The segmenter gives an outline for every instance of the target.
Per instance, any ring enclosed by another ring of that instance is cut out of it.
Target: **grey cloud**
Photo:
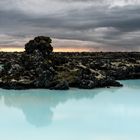
[[[64,39],[92,41],[98,43],[105,44],[104,47],[108,45],[112,47],[118,47],[118,48],[122,47],[131,50],[133,45],[137,50],[140,43],[139,39],[140,25],[140,5],[126,5],[122,7],[108,7],[104,0],[100,0],[100,2],[96,0],[95,1],[91,0],[66,0],[70,3],[81,2],[86,4],[88,2],[92,4],[84,6],[83,4],[82,8],[77,6],[76,8],[71,6],[67,9],[64,8],[53,13],[42,14],[31,13],[28,15],[18,7],[15,9],[10,8],[8,9],[1,9],[0,14],[0,34],[4,34],[11,35],[23,38],[27,36],[34,36],[42,34],[43,35],[48,35],[60,39]],[[58,2],[61,7],[63,2],[58,0],[54,0]],[[106,2],[108,3],[112,0],[107,0]],[[0,45],[5,42],[0,41]],[[96,3],[102,3],[103,3],[99,5]],[[0,1],[0,4],[2,4],[2,1]],[[7,44],[11,42],[7,41]],[[4,1],[11,2],[6,0]],[[128,2],[126,1],[124,0],[124,2]],[[12,7],[16,7],[15,5]],[[136,31],[138,32],[136,35]],[[133,1],[136,2],[136,0]]]

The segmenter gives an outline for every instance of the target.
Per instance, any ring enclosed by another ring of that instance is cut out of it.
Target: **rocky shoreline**
[[[111,87],[109,86],[119,87],[123,86],[116,80],[136,79],[140,79],[140,52],[86,52],[80,53],[76,52],[72,53],[63,53],[61,52],[57,53],[53,52],[53,48],[51,45],[51,38],[47,37],[40,36],[28,42],[25,46],[25,52],[16,52],[12,53],[4,52],[0,52],[0,88],[9,89],[23,89],[40,88],[60,90],[66,90],[70,88],[68,87],[73,87],[85,89],[92,89],[102,87]]]

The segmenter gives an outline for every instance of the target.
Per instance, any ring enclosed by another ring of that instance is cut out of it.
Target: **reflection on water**
[[[73,99],[78,100],[88,98],[86,99],[91,99],[99,93],[100,93],[104,90],[103,89],[87,90],[73,89],[68,91],[67,91],[39,90],[23,90],[19,91],[11,90],[10,91],[6,90],[2,90],[2,92],[0,92],[0,98],[2,98],[3,96],[4,103],[6,106],[18,108],[22,110],[28,122],[35,126],[40,127],[49,125],[52,121],[53,113],[52,108],[55,108],[57,105],[62,104],[68,101]],[[109,92],[115,92],[119,89],[117,88],[112,88],[114,89],[109,89]]]
[[[4,104],[7,106],[11,107],[15,107],[21,109],[25,115],[28,122],[38,127],[41,126],[45,126],[50,124],[52,120],[53,114],[52,108],[54,108],[59,104],[61,103],[62,104],[68,100],[73,99],[79,100],[83,98],[93,98],[97,93],[93,91],[93,93],[89,91],[86,90],[81,92],[81,93],[78,92],[73,89],[74,90],[68,91],[59,91],[41,90],[33,90],[17,91],[13,91],[15,90],[8,92],[10,91],[3,90],[2,94],[1,92],[0,94],[4,99]]]
[[[126,81],[121,81],[125,86],[121,88],[106,88],[90,90],[72,89],[68,91],[34,90],[22,90],[18,91],[12,90],[6,90],[0,89],[0,139],[5,140],[12,140],[11,136],[13,135],[13,140],[20,135],[22,136],[19,140],[40,140],[38,139],[44,140],[48,139],[53,140],[78,140],[76,139],[85,140],[119,140],[133,140],[131,139],[139,140],[140,138],[139,132],[140,126],[139,124],[140,120],[140,101],[139,103],[140,95],[139,93],[140,89],[140,80],[130,80]],[[11,135],[7,136],[7,132],[11,131]]]

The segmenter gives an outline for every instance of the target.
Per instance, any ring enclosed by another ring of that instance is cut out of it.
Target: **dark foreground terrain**
[[[18,52],[12,53],[0,52],[0,88],[13,89],[24,89],[35,88],[58,89],[69,89],[69,87],[74,87],[86,89],[91,89],[99,87],[122,86],[117,80],[134,79],[140,79],[140,52],[101,52],[67,53],[53,53],[53,49],[51,45],[51,39],[47,37],[37,37],[25,45],[25,52],[17,53]]]

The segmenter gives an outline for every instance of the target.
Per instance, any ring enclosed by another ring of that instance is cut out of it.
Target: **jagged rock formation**
[[[51,39],[48,37],[40,36],[28,42],[25,46],[25,52],[19,53],[6,53],[0,52],[0,87],[10,89],[19,89],[40,88],[53,89],[58,90],[62,89],[65,90],[70,88],[68,87],[74,87],[87,89],[91,89],[99,87],[122,86],[117,80],[128,79],[135,79],[140,78],[140,53],[120,53],[122,52],[114,53],[99,53],[95,52],[91,53],[53,53],[53,48],[51,45]]]
[[[28,88],[48,88],[51,81],[53,81],[53,76],[54,78],[55,71],[52,66],[52,58],[51,54],[53,50],[53,49],[50,43],[51,43],[51,39],[48,37],[38,36],[40,37],[36,37],[34,40],[28,41],[30,42],[25,45],[25,52],[21,54],[18,58],[13,57],[11,60],[5,63],[1,72],[2,78],[1,86],[5,88],[21,89]]]
[[[25,51],[29,54],[33,53],[33,52],[38,50],[39,51],[44,55],[50,55],[52,53],[53,49],[53,47],[51,45],[52,41],[50,37],[40,36],[36,37],[35,36],[34,40],[30,40],[26,45],[25,43]]]

